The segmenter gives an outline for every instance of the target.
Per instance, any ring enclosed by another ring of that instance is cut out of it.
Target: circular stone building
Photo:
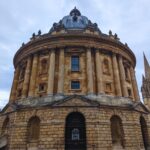
[[[59,23],[55,23],[48,33],[42,35],[40,30],[37,35],[34,34],[28,43],[22,45],[14,57],[14,62],[15,72],[9,102],[0,113],[0,150],[10,150],[124,150],[134,150],[149,149],[150,137],[150,130],[149,111],[140,100],[134,69],[136,64],[136,59],[134,54],[128,46],[120,42],[119,38],[110,31],[108,35],[101,32],[96,23],[92,23],[87,17],[81,15],[80,11],[74,8],[69,15],[60,20]]]

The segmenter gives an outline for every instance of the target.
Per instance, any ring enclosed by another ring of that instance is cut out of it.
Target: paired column
[[[28,92],[30,80],[30,76],[31,70],[32,60],[31,56],[29,56],[27,62],[27,64],[25,74],[23,85],[23,87],[22,98],[26,98],[28,96]]]
[[[122,56],[119,56],[119,63],[120,77],[122,90],[122,94],[124,97],[128,97],[127,88],[126,89],[125,78],[125,72],[123,64]]]
[[[32,69],[30,81],[29,92],[29,96],[31,97],[35,96],[35,90],[36,80],[38,65],[38,54],[34,54],[33,59],[32,65]]]
[[[113,64],[114,80],[116,93],[117,96],[122,96],[122,94],[120,82],[120,78],[119,74],[118,65],[117,61],[116,54],[113,54],[112,58]]]
[[[96,60],[96,72],[97,82],[97,86],[98,94],[100,94],[104,93],[103,84],[102,70],[101,57],[100,53],[98,49],[97,48],[95,52]]]
[[[17,88],[19,77],[19,66],[17,66],[15,72],[14,73],[14,77],[11,91],[10,98],[10,102],[14,102],[16,98]]]
[[[135,72],[132,66],[130,68],[131,80],[133,89],[134,97],[136,101],[140,101],[140,98],[138,88],[136,79],[135,74]]]
[[[93,77],[92,72],[93,74],[92,67],[92,63],[91,50],[89,47],[86,51],[87,59],[87,83],[88,81],[87,85],[88,84],[87,88],[88,92],[88,94],[93,94],[94,93],[93,84]]]
[[[58,83],[58,88],[57,93],[63,95],[64,91],[64,49],[60,49],[59,60],[59,70]]]
[[[47,94],[49,95],[53,95],[54,83],[55,68],[55,53],[54,49],[50,52],[49,56],[50,55],[49,59],[50,57],[49,63],[48,78],[48,83]]]

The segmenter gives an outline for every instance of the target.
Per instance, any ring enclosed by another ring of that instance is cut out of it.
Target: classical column
[[[140,101],[140,98],[138,88],[136,79],[135,72],[132,66],[130,68],[131,80],[133,89],[134,95],[136,101]]]
[[[125,82],[125,72],[123,64],[122,56],[119,56],[119,66],[120,74],[120,78],[122,90],[122,94],[124,97],[128,97],[127,88]]]
[[[31,56],[29,56],[27,62],[26,70],[25,71],[25,75],[24,79],[23,86],[22,98],[26,98],[28,95],[29,86],[30,80],[31,67],[32,63],[31,65],[32,61],[32,60]]]
[[[38,54],[34,54],[33,58],[32,67],[31,76],[30,80],[29,93],[30,98],[31,97],[35,96],[35,90],[36,80],[38,65]]]
[[[11,91],[10,98],[10,102],[14,102],[16,98],[17,88],[19,77],[19,66],[17,66],[14,73],[14,77]]]
[[[98,94],[100,94],[104,93],[103,84],[102,70],[101,57],[100,52],[97,48],[95,52],[96,60],[96,73],[97,81],[96,85],[97,83]]]
[[[92,73],[93,75],[92,68],[92,63],[91,50],[92,49],[88,48],[86,54],[87,52],[87,80],[88,84],[87,88],[88,94],[93,94],[94,93],[93,84],[93,78]]]
[[[118,64],[116,56],[116,54],[113,54],[112,58],[113,64],[113,69],[114,77],[114,81],[116,93],[117,96],[122,96],[122,94],[120,82],[120,78],[119,73]]]
[[[54,86],[54,82],[55,68],[55,50],[53,50],[55,49],[51,50],[50,55],[49,59],[50,57],[49,63],[48,78],[48,83],[47,94],[49,95],[53,95]]]
[[[64,92],[64,49],[62,49],[64,48],[60,49],[59,60],[59,68],[58,81],[58,88],[57,93],[62,95]]]

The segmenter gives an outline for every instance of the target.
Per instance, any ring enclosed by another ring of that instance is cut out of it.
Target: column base
[[[54,96],[54,94],[47,94],[48,97],[50,97]]]
[[[88,93],[87,96],[89,98],[96,98],[97,97],[95,93]]]
[[[56,96],[64,96],[64,93],[57,93]]]
[[[105,93],[104,93],[100,92],[102,93],[97,93],[98,96],[105,95]]]

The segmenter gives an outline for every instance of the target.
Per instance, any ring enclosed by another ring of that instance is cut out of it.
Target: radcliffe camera
[[[23,43],[16,53],[13,60],[15,69],[14,73],[12,86],[9,101],[6,105],[0,112],[0,150],[150,150],[150,68],[149,61],[144,54],[144,61],[145,75],[144,75],[141,89],[142,93],[142,98],[140,98],[135,71],[136,61],[135,55],[128,44],[122,43],[119,35],[110,30],[108,34],[103,32],[101,26],[82,14],[82,10],[75,7],[69,13],[57,22],[52,24],[47,33],[43,33],[42,30],[33,33],[29,41]]]

